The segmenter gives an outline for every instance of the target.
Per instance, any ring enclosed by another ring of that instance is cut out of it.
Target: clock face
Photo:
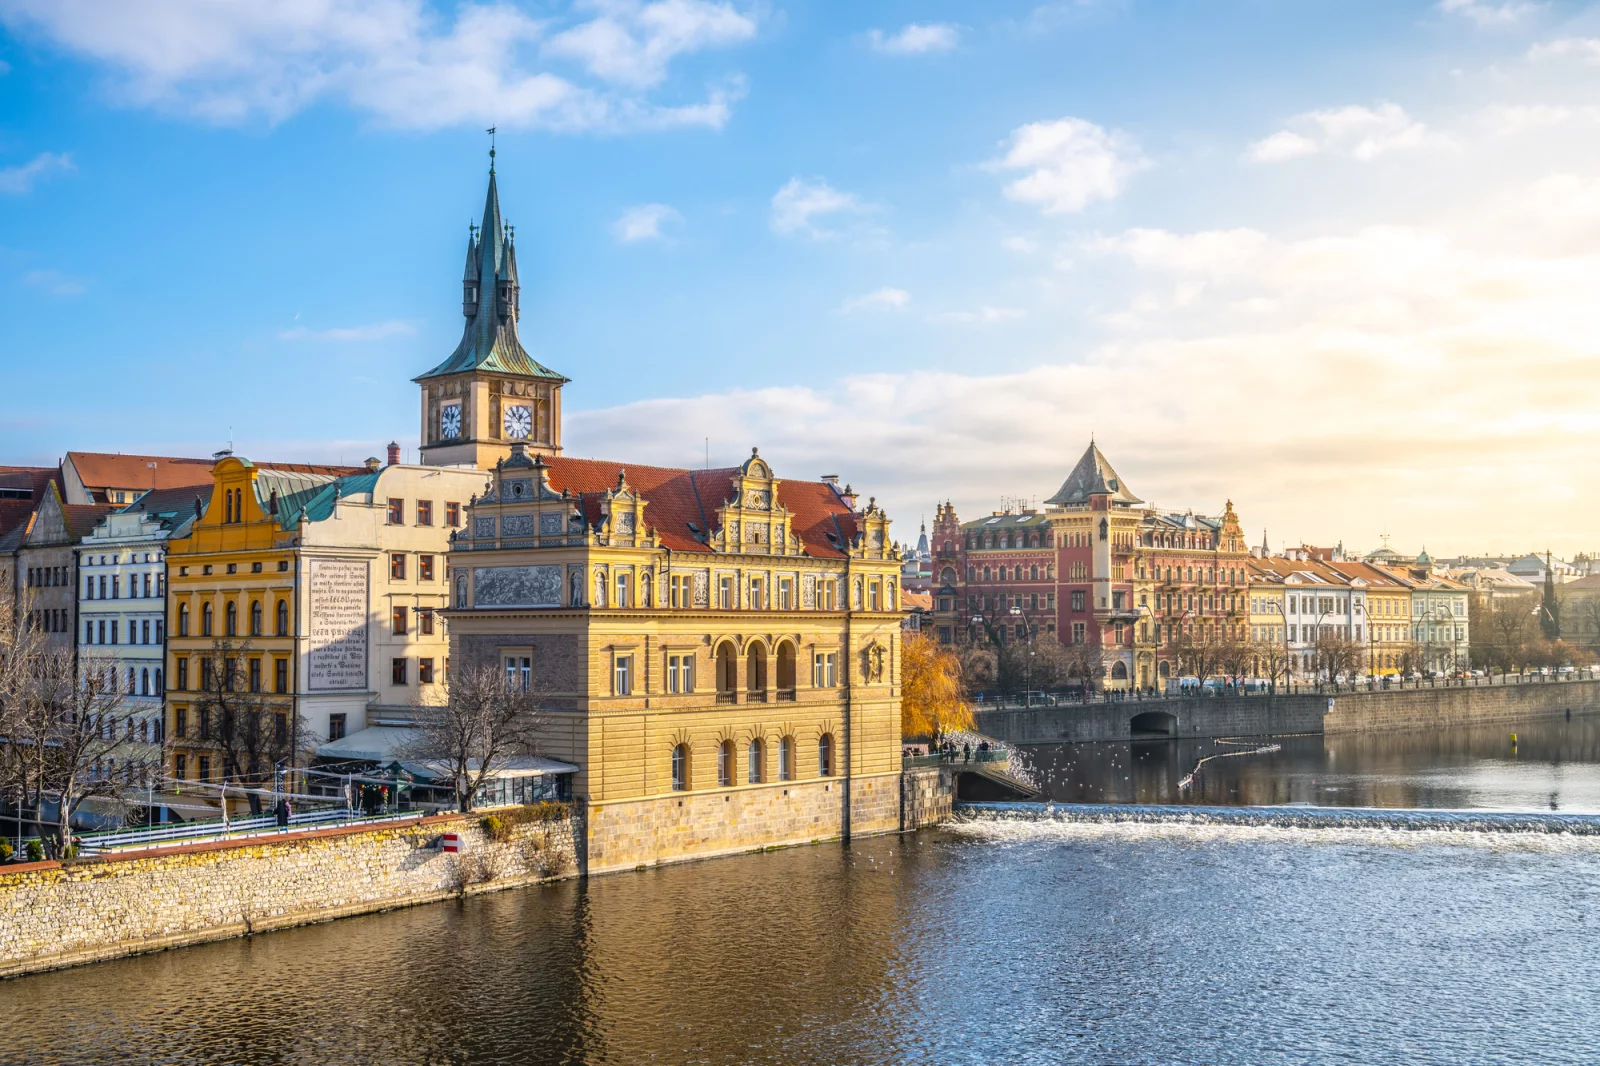
[[[524,405],[506,406],[503,415],[503,430],[504,436],[510,439],[527,439],[532,433],[532,420],[530,407]]]
[[[454,439],[460,437],[461,427],[461,407],[458,403],[441,407],[440,418],[440,428],[441,436],[446,439]]]

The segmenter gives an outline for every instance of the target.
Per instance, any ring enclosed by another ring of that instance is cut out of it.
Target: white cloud
[[[612,225],[611,231],[616,240],[623,243],[663,239],[665,235],[660,231],[664,223],[681,222],[682,217],[678,211],[666,204],[651,203],[628,208]]]
[[[846,314],[865,311],[884,310],[898,311],[903,310],[912,302],[910,292],[899,288],[885,287],[864,295],[846,300],[839,311]]]
[[[916,55],[951,51],[959,45],[960,28],[951,23],[910,23],[894,34],[887,34],[875,28],[869,32],[868,37],[871,47],[878,52],[891,55]]]
[[[1452,143],[1448,137],[1430,130],[1426,125],[1412,118],[1398,104],[1382,103],[1374,108],[1356,105],[1303,113],[1290,120],[1291,129],[1280,131],[1250,145],[1245,157],[1253,162],[1272,163],[1322,153],[1338,155],[1366,162],[1393,151],[1443,146]]]
[[[1096,200],[1110,200],[1119,195],[1132,175],[1147,165],[1136,146],[1124,135],[1080,118],[1068,117],[1056,120],[1031,123],[1014,129],[1003,156],[987,165],[995,171],[1027,171],[1005,187],[1005,196],[1020,202],[1037,205],[1047,214],[1079,212]]]
[[[1535,62],[1568,59],[1574,59],[1589,65],[1600,65],[1600,38],[1559,38],[1551,41],[1533,45],[1528,52],[1528,60]]]
[[[597,78],[639,88],[655,87],[666,77],[669,62],[681,54],[744,42],[756,36],[756,22],[727,3],[714,3],[703,0],[659,0],[650,4],[631,0],[591,0],[585,6],[599,11],[595,18],[552,36],[544,48],[548,54],[576,58]]]
[[[1600,518],[1600,500],[1589,488],[1600,439],[1600,346],[1593,328],[1592,293],[1600,289],[1600,224],[1584,245],[1550,252],[1523,243],[1524,218],[1496,219],[1501,247],[1416,226],[1359,226],[1291,240],[1248,229],[1184,232],[1150,229],[1111,234],[1086,249],[1103,273],[1130,270],[1137,288],[1190,287],[1191,302],[1154,301],[1102,343],[1042,346],[1037,364],[1006,372],[922,370],[852,375],[809,385],[682,397],[568,414],[569,447],[697,465],[703,437],[728,460],[757,443],[782,477],[807,478],[834,471],[888,508],[903,539],[932,500],[953,496],[964,519],[989,512],[999,492],[1049,494],[1080,455],[1091,431],[1136,494],[1161,505],[1216,512],[1231,498],[1254,541],[1265,525],[1275,546],[1290,537],[1370,549],[1386,530],[1401,544],[1450,552],[1524,549],[1534,533],[1558,551],[1577,551]],[[1583,212],[1600,220],[1600,182],[1560,175],[1507,193],[1507,199],[1551,201],[1551,222]],[[969,341],[974,366],[992,341],[984,335]],[[852,441],[843,469],[838,440]]]
[[[280,340],[300,341],[365,342],[384,339],[393,336],[410,335],[415,333],[415,327],[407,321],[392,320],[355,327],[338,327],[315,331],[302,326],[280,331],[277,335]]]
[[[35,269],[25,273],[22,278],[23,282],[32,287],[40,289],[52,296],[65,297],[81,295],[87,288],[87,283],[84,279],[53,269]]]
[[[300,0],[277,3],[218,3],[208,0],[0,0],[0,23],[105,65],[113,75],[115,95],[127,105],[153,107],[218,123],[278,122],[320,100],[336,100],[397,127],[428,129],[465,123],[562,129],[631,129],[689,125],[721,127],[740,88],[737,79],[694,103],[667,104],[648,96],[676,57],[749,39],[755,22],[729,4],[697,0],[592,0],[545,19],[535,18],[508,4],[462,4],[447,18],[420,0]],[[577,62],[596,82],[587,85],[548,68],[564,61]]]
[[[791,179],[774,194],[771,201],[770,225],[774,232],[787,236],[803,234],[817,240],[837,236],[835,232],[817,226],[812,220],[838,214],[862,214],[871,208],[853,194],[835,189],[824,180],[795,178]]]
[[[45,152],[36,156],[26,164],[0,169],[0,193],[13,194],[23,194],[29,192],[37,181],[53,173],[76,169],[69,155]]]
[[[985,305],[976,310],[947,312],[934,316],[934,322],[960,324],[993,324],[1025,318],[1026,312],[1021,309]]]
[[[1029,254],[1038,250],[1038,244],[1034,239],[1023,236],[1011,236],[1003,239],[1002,247],[1009,251],[1021,254]]]
[[[1448,0],[1439,0],[1437,7],[1441,12],[1465,17],[1481,27],[1504,26],[1516,24],[1541,9],[1546,5],[1528,0]]]

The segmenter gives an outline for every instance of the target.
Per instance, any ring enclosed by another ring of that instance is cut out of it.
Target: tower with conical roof
[[[554,454],[561,450],[560,389],[569,379],[534,360],[519,339],[520,295],[513,228],[502,220],[492,150],[491,163],[481,226],[470,227],[462,284],[465,325],[459,344],[443,362],[413,380],[421,387],[421,462],[432,465],[471,465],[486,469],[510,455],[513,443],[521,443],[531,453]]]

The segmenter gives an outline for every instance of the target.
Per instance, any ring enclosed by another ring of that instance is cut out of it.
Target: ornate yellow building
[[[692,471],[560,456],[559,388],[567,380],[534,362],[518,341],[516,263],[491,174],[482,230],[469,251],[466,332],[447,362],[422,376],[425,462],[493,465],[493,481],[472,506],[449,554],[451,597],[448,616],[453,668],[485,664],[541,691],[550,715],[542,753],[580,766],[573,791],[586,820],[587,869],[591,872],[899,827],[900,567],[885,514],[828,482],[781,481],[755,450],[740,468]]]

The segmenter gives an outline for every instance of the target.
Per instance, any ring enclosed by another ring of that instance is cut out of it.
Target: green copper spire
[[[502,220],[491,148],[491,167],[481,227],[474,239],[470,237],[463,279],[463,311],[466,318],[462,339],[448,358],[415,380],[419,382],[430,378],[479,369],[562,382],[569,380],[535,361],[522,346],[516,329],[520,312],[520,287],[508,229]]]

